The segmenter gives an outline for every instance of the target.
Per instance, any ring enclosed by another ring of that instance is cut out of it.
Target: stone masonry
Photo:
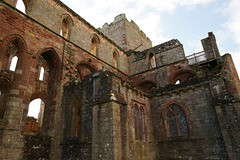
[[[134,21],[128,21],[125,14],[118,15],[111,24],[104,24],[102,28],[96,29],[59,0],[23,0],[26,10],[25,14],[16,9],[17,0],[0,0],[0,160],[35,160],[39,159],[62,160],[175,160],[179,159],[194,160],[210,159],[215,160],[240,160],[240,89],[239,78],[230,54],[220,54],[214,34],[210,31],[207,37],[201,40],[204,51],[185,57],[183,46],[176,38],[152,47],[151,41],[137,25]],[[29,103],[36,99],[41,99],[41,109],[38,119],[28,117]],[[12,67],[13,60],[17,60],[16,67]]]

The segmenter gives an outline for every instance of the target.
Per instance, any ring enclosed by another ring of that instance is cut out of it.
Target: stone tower
[[[141,29],[140,31],[140,29],[136,23],[132,20],[130,22],[126,19],[126,15],[125,14],[121,14],[117,16],[116,16],[114,20],[111,24],[105,23],[101,29],[99,30],[102,32],[111,39],[118,45],[124,49],[125,50],[129,50],[142,51],[144,50],[152,47],[152,43],[151,41]]]

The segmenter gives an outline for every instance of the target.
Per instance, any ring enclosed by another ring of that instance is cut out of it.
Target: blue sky
[[[208,32],[212,32],[215,34],[217,42],[221,55],[228,53],[232,55],[235,65],[240,74],[240,0],[123,0],[90,0],[61,0],[68,6],[96,28],[102,27],[105,22],[111,23],[114,19],[114,17],[122,13],[125,13],[128,20],[134,20],[135,22],[146,35],[152,40],[153,46],[160,44],[172,39],[178,39],[183,45],[186,55],[202,51],[201,43],[200,40],[208,36]]]

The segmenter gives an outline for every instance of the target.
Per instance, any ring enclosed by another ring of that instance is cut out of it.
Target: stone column
[[[111,102],[107,102],[93,106],[93,126],[92,147],[92,159],[95,160],[101,160],[105,159],[114,160],[120,160],[122,159],[121,140],[121,131],[120,110],[120,106],[117,102],[113,101],[109,101]]]

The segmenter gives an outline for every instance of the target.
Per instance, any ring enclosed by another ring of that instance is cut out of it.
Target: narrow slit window
[[[150,69],[152,69],[156,67],[155,57],[154,56],[152,52],[149,56]]]
[[[135,134],[135,139],[138,140],[144,140],[144,115],[143,111],[144,113],[143,107],[140,107],[139,109],[138,105],[135,105],[134,108],[134,118]]]
[[[65,19],[67,18],[63,19],[62,23],[62,27],[60,33],[60,35],[67,39],[68,38],[69,30],[69,23],[67,19]]]
[[[60,35],[63,36],[62,28],[60,31]]]
[[[115,51],[113,54],[113,63],[115,68],[117,68],[118,64],[117,63],[117,55]]]
[[[44,75],[44,67],[41,67],[39,78],[39,80],[43,81]]]
[[[9,70],[13,71],[17,70],[16,69],[18,58],[17,56],[14,56],[12,59]]]
[[[134,118],[135,132],[135,139],[138,140],[139,140],[139,132],[138,119],[138,108],[136,104],[134,107]]]
[[[139,111],[140,113],[139,117],[140,115],[139,119],[140,133],[140,137],[141,135],[140,139],[143,140],[144,135],[143,122],[143,108],[141,107]]]

